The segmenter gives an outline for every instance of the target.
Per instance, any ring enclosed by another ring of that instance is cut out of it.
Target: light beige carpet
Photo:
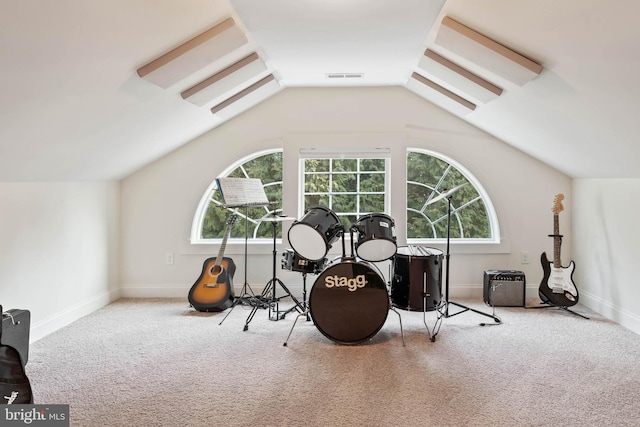
[[[423,313],[401,311],[406,347],[402,345],[398,316],[391,311],[382,329],[368,343],[352,346],[339,345],[323,336],[311,321],[300,318],[285,348],[284,343],[296,316],[290,313],[284,320],[270,321],[266,310],[258,310],[247,331],[242,330],[251,308],[237,305],[222,325],[218,325],[227,312],[211,314],[192,311],[186,300],[164,299],[122,299],[32,344],[27,369],[37,403],[68,403],[71,408],[71,424],[79,426],[555,426],[640,426],[640,337],[578,305],[575,309],[592,317],[589,321],[555,309],[496,308],[504,324],[482,327],[477,324],[491,319],[469,312],[444,319],[435,342],[430,341],[423,323]],[[478,301],[460,301],[489,314],[491,309]],[[429,326],[435,321],[435,311],[426,314]]]

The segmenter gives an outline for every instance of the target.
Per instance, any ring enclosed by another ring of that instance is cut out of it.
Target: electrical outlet
[[[174,264],[174,253],[172,252],[166,252],[165,257],[165,261],[167,265],[171,265]]]
[[[529,252],[527,251],[522,251],[521,254],[521,264],[527,264],[530,262],[529,259]]]

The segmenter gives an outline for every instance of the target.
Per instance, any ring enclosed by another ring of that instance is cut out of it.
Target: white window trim
[[[439,159],[448,163],[458,169],[463,176],[472,184],[480,196],[485,205],[490,225],[491,237],[484,239],[460,239],[462,238],[451,239],[451,244],[472,246],[474,245],[501,244],[501,233],[497,214],[490,197],[482,185],[467,168],[457,161],[439,152],[422,148],[414,147],[407,147],[406,152],[406,156],[411,152],[415,152],[428,155]],[[429,239],[425,238],[420,239],[416,238],[407,239],[407,243],[410,244],[441,245],[446,243],[446,238]]]
[[[204,218],[206,213],[206,209],[210,201],[210,196],[217,187],[215,177],[211,183],[207,188],[200,200],[196,208],[192,222],[190,234],[190,241],[191,245],[206,245],[219,244],[222,239],[204,239],[201,234]],[[283,152],[283,148],[273,148],[254,152],[241,158],[223,170],[216,177],[225,177],[234,170],[243,164],[251,160],[262,156],[279,152]],[[234,238],[229,238],[227,244],[236,244],[242,242],[244,245],[244,239]],[[261,242],[268,239],[253,240],[252,243],[272,243],[272,240]]]

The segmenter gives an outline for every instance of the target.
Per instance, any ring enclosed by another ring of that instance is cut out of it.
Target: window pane
[[[307,174],[305,182],[305,193],[324,193],[329,192],[329,174]]]
[[[447,234],[447,216],[450,200],[451,206],[451,216],[450,237],[455,238],[491,238],[491,226],[485,205],[476,188],[457,168],[445,161],[429,154],[409,151],[407,155],[407,239],[445,238]],[[447,197],[440,197],[451,189],[456,189]]]
[[[407,207],[418,211],[421,210],[428,196],[432,190],[424,186],[418,185],[412,183],[408,183],[407,188]]]
[[[278,151],[253,158],[239,165],[229,173],[226,177],[237,178],[257,178],[261,180],[268,200],[282,202],[282,152]],[[242,208],[238,210],[238,216],[230,234],[230,238],[244,238],[247,233],[249,238],[255,238],[273,239],[273,229],[269,223],[262,223],[260,219],[275,212],[282,212],[281,204],[262,207],[252,207],[246,210]],[[211,196],[212,201],[207,205],[205,213],[202,219],[202,226],[199,237],[203,239],[219,239],[224,237],[227,221],[232,213],[233,209],[225,207],[219,191],[215,190]],[[282,234],[281,225],[277,228],[278,236]],[[248,215],[249,221],[245,220]]]
[[[361,171],[385,171],[385,159],[379,158],[374,159],[361,159]]]
[[[335,174],[334,177],[332,191],[335,192],[350,192],[355,193],[358,191],[357,184],[357,174]]]
[[[384,212],[384,194],[364,194],[360,196],[360,212],[365,213]]]
[[[329,159],[306,159],[304,163],[305,165],[305,172],[330,172],[330,163]]]
[[[363,192],[383,192],[385,187],[385,176],[379,173],[375,174],[364,173],[360,175],[360,190]]]
[[[333,159],[333,172],[337,172],[350,171],[357,172],[357,163],[358,163],[357,159]]]
[[[326,195],[307,195],[304,197],[305,205],[305,210],[311,207],[318,206],[322,206],[327,207],[330,205],[329,201],[329,197]]]
[[[343,213],[351,213],[358,212],[357,207],[357,195],[353,194],[337,194],[332,197],[333,201],[331,209],[336,212]]]

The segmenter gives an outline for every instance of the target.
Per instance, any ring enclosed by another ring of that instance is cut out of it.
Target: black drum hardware
[[[440,312],[441,316],[439,320],[443,317],[448,318],[470,311],[480,315],[492,318],[496,324],[501,324],[502,322],[500,318],[494,314],[489,314],[449,300],[449,281],[450,259],[450,228],[452,208],[451,203],[451,197],[454,192],[458,190],[466,184],[463,184],[444,192],[436,198],[432,199],[431,204],[434,200],[439,199],[446,198],[448,202],[447,219],[447,228],[446,251],[445,257],[446,261],[446,275],[444,296],[445,298],[444,311]],[[461,309],[453,314],[449,312],[449,305],[454,305]],[[435,341],[438,330],[434,328],[434,332],[431,336],[431,341]],[[480,326],[484,326],[489,325],[486,323],[480,323]]]
[[[272,276],[260,296],[251,298],[259,303],[254,303],[244,327],[246,331],[258,308],[269,308],[269,320],[279,320],[295,310],[298,314],[283,345],[287,346],[288,341],[299,318],[305,315],[325,337],[339,344],[358,344],[371,340],[381,329],[387,320],[389,309],[398,315],[403,346],[405,345],[401,314],[396,309],[423,312],[423,320],[431,341],[435,341],[443,319],[469,311],[492,318],[498,325],[502,321],[494,314],[484,313],[449,300],[450,234],[451,194],[462,187],[458,186],[441,194],[427,203],[432,203],[446,197],[448,201],[446,254],[439,249],[414,245],[398,247],[394,231],[394,220],[384,213],[372,213],[359,217],[350,229],[350,255],[346,254],[345,229],[337,215],[327,207],[317,206],[307,209],[300,219],[273,214],[262,220],[273,224],[273,239]],[[303,294],[300,302],[276,275],[277,241],[277,222],[295,219],[287,234],[292,249],[284,249],[281,261],[281,269],[301,273],[303,277]],[[328,262],[327,256],[334,243],[341,238],[343,254]],[[389,282],[385,282],[383,275],[374,263],[391,260]],[[308,274],[317,275],[307,299],[306,279]],[[427,323],[426,312],[436,311],[436,321],[431,329]],[[283,298],[290,298],[294,304],[289,308],[280,310],[279,303]],[[453,314],[449,313],[450,304],[462,309]],[[443,264],[446,260],[446,265],[444,287],[443,282]],[[278,287],[285,292],[277,296]]]
[[[276,262],[277,250],[276,246],[277,226],[277,222],[294,219],[290,217],[273,215],[272,217],[264,218],[263,221],[271,223],[273,228],[272,274],[272,277],[263,290],[260,299],[266,302],[269,312],[269,319],[276,321],[284,318],[289,313],[296,310],[302,313],[305,309],[304,305],[293,295],[282,281],[276,276]],[[286,310],[280,310],[279,304],[280,300],[287,297],[291,298],[295,304]],[[258,306],[254,305],[245,323],[244,331],[248,330],[248,326],[257,311]],[[277,284],[286,292],[282,296],[277,296]]]
[[[307,320],[310,320],[308,307],[306,285],[306,278],[308,273],[315,274],[319,274],[322,270],[327,260],[326,257],[318,261],[311,261],[303,258],[296,253],[291,249],[285,249],[281,263],[282,269],[290,271],[302,272],[303,282],[303,292],[302,294],[303,298],[302,305],[304,309],[303,313],[306,314]]]

